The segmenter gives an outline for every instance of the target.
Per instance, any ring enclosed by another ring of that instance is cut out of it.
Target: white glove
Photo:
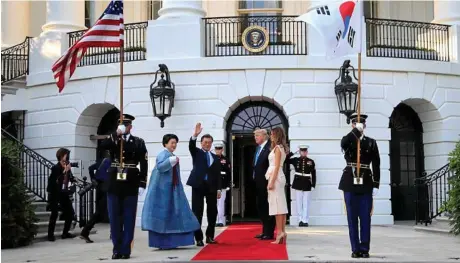
[[[145,189],[140,187],[138,193],[140,197],[143,193],[144,193]]]
[[[364,129],[364,124],[362,123],[356,123],[355,127],[362,133]]]
[[[126,131],[126,127],[123,125],[119,125],[117,129],[117,133],[120,134],[124,134]]]
[[[316,188],[313,187],[311,187],[311,191],[312,191]]]
[[[224,190],[229,191],[231,189],[228,187]]]
[[[376,196],[378,194],[378,190],[380,189],[374,188],[373,189],[373,194],[372,192],[373,196]]]

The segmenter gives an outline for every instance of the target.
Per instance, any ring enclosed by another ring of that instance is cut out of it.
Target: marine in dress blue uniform
[[[339,186],[339,189],[343,191],[347,214],[350,241],[352,252],[351,257],[356,258],[362,257],[367,259],[369,256],[371,232],[371,215],[373,208],[373,196],[377,194],[379,186],[380,174],[380,159],[378,147],[376,141],[372,138],[365,136],[364,132],[367,115],[361,114],[360,120],[355,113],[351,118],[353,130],[341,139],[341,145],[347,165],[343,171]],[[360,141],[360,170],[358,175],[357,171],[357,157],[358,141]]]
[[[219,159],[221,166],[222,188],[221,197],[218,201],[217,205],[218,213],[217,218],[217,222],[216,227],[223,227],[226,223],[226,219],[227,209],[226,209],[228,198],[226,198],[228,191],[230,191],[231,177],[231,166],[230,162],[223,154],[223,147],[224,147],[223,143],[215,143],[215,151],[216,155]]]
[[[296,195],[297,210],[299,221],[299,227],[309,227],[309,209],[311,197],[311,192],[315,189],[316,185],[316,169],[314,160],[307,157],[309,145],[299,145],[300,157],[290,158],[295,154],[291,152],[287,155],[286,162],[293,165],[295,169],[295,174],[293,182],[292,187],[295,191]]]
[[[117,131],[113,133],[106,139],[102,142],[101,147],[111,152],[112,166],[108,175],[108,189],[107,193],[108,203],[108,210],[110,222],[111,236],[113,247],[113,252],[112,259],[126,259],[130,258],[135,225],[138,196],[142,194],[146,186],[148,154],[144,140],[130,134],[134,117],[128,114],[123,114],[123,125],[119,126]],[[124,140],[123,145],[123,156],[124,169],[120,168],[120,150],[121,140]],[[140,169],[136,168],[139,164]]]

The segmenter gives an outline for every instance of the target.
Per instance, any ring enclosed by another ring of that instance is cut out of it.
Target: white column
[[[42,28],[44,32],[52,31],[57,32],[68,32],[81,30],[86,29],[85,25],[85,1],[82,0],[74,1],[47,0],[47,22]]]
[[[202,19],[207,13],[202,9],[202,0],[163,0],[162,7],[158,12],[159,18],[153,21],[149,21],[147,35],[147,60],[178,59],[202,57],[204,54],[204,28]],[[168,37],[168,41],[165,41],[164,37]]]
[[[448,0],[450,1],[442,0],[435,0],[433,1],[434,7],[434,18],[433,23],[438,23],[454,25],[460,25],[460,1]]]
[[[26,37],[29,33],[29,1],[1,1],[1,30],[2,42],[1,49],[6,48],[20,43],[24,41]]]
[[[194,17],[203,18],[206,14],[202,6],[202,0],[162,0],[162,8],[158,11],[159,19],[162,19],[176,17],[185,17],[189,16]]]

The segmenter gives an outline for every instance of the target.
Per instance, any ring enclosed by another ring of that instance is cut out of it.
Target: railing
[[[5,49],[1,51],[1,78],[2,84],[20,77],[27,75],[29,72],[29,61],[30,41],[31,37],[27,37],[23,42],[19,44]]]
[[[3,129],[19,141],[22,142],[24,138],[24,125],[23,120],[19,119],[17,120],[15,120],[14,123],[10,124],[2,129]]]
[[[48,194],[46,190],[48,179],[51,173],[51,169],[54,165],[53,163],[25,145],[4,129],[1,128],[2,140],[6,139],[15,142],[20,149],[20,156],[18,156],[18,168],[22,170],[24,174],[24,183],[27,189],[37,197],[41,201],[48,201]],[[79,223],[80,227],[84,226],[94,212],[94,208],[95,204],[94,199],[95,190],[93,188],[80,197],[77,190],[75,194],[71,197],[75,204],[75,220]],[[85,176],[83,180],[77,179],[78,183],[77,184],[80,189],[87,184]]]
[[[448,184],[448,179],[455,174],[449,168],[449,164],[447,164],[436,171],[429,175],[419,178],[415,180],[415,186],[417,190],[416,205],[416,224],[420,223],[426,225],[432,222],[433,219],[445,212],[443,209],[444,204],[448,199],[448,194],[451,188],[450,184]]]
[[[124,62],[144,60],[146,59],[146,32],[148,24],[147,22],[137,23],[125,24],[124,33]],[[85,54],[81,60],[78,66],[96,65],[114,63],[120,62],[120,48],[102,47],[91,47],[93,48],[88,48]],[[69,37],[69,47],[76,43],[84,34],[88,30],[81,30],[68,33]]]
[[[444,61],[449,61],[449,25],[426,23],[407,21],[383,19],[366,18],[367,54],[368,57],[387,57],[413,59]]]
[[[205,29],[205,57],[228,56],[272,55],[307,55],[307,24],[300,21],[295,21],[296,16],[240,16],[236,17],[225,17],[203,18]],[[243,37],[250,45],[252,44],[257,48],[264,37],[268,39],[268,46],[260,52],[252,52],[246,49],[243,45]],[[266,29],[267,36],[256,32],[254,36],[250,34],[243,36],[245,29],[252,26],[260,26]]]

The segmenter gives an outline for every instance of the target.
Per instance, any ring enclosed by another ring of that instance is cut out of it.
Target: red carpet
[[[272,241],[264,241],[254,238],[257,234],[261,233],[262,226],[259,224],[239,224],[235,225],[231,225],[219,235],[217,236],[216,240],[220,244],[212,245],[207,245],[191,260],[288,260],[288,256],[285,244],[279,245],[271,244]]]

